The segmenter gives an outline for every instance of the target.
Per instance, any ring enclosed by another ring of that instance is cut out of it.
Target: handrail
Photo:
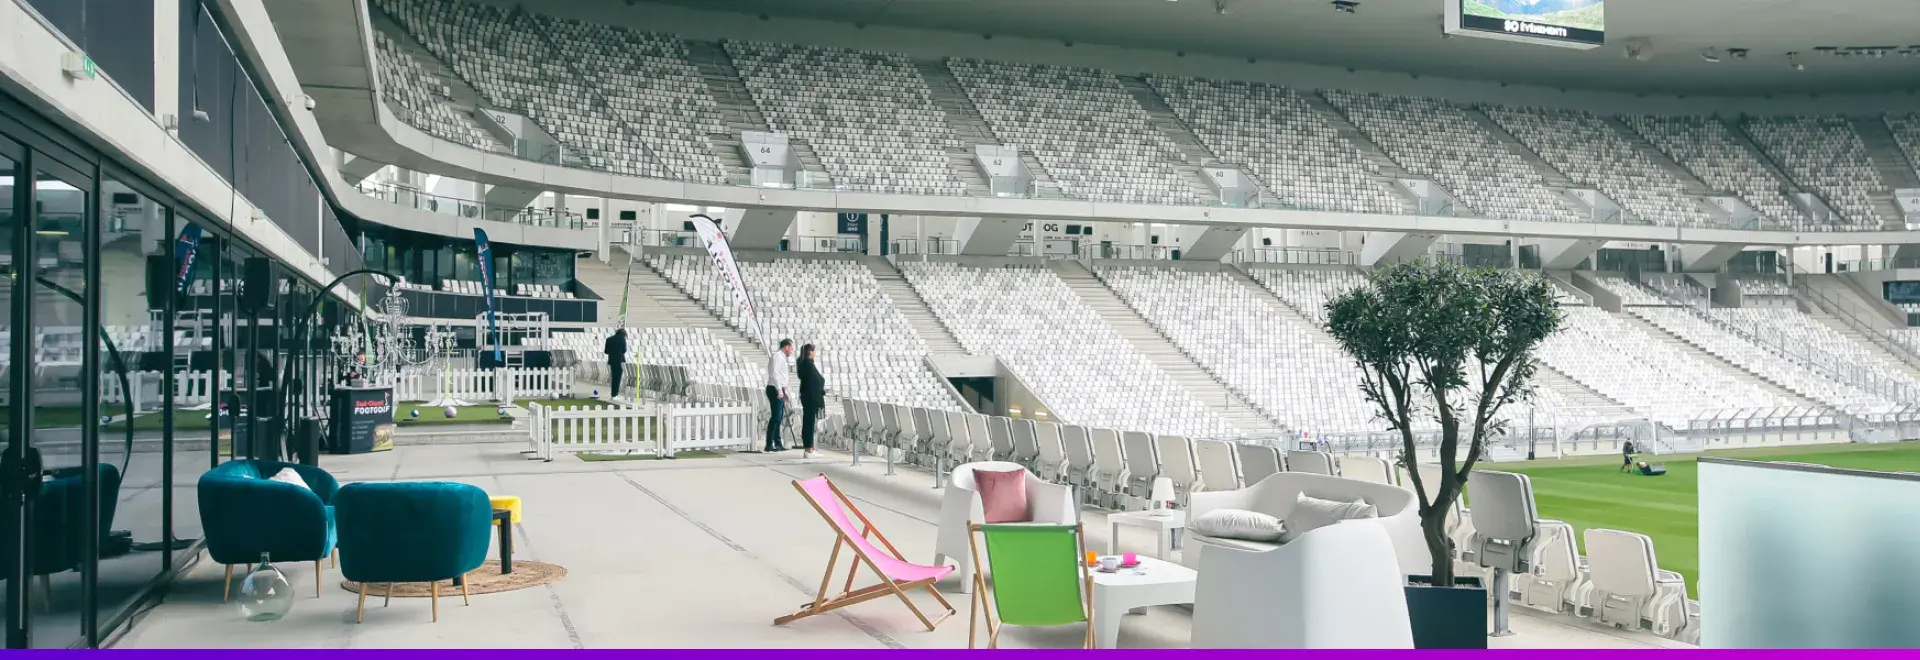
[[[1880,347],[1897,359],[1911,367],[1920,369],[1920,356],[1902,344],[1893,341],[1880,330],[1870,326],[1849,310],[1852,305],[1833,299],[1812,286],[1810,282],[1803,278],[1795,278],[1792,286],[1794,293],[1803,295],[1817,306],[1844,322],[1875,345]]]
[[[1782,339],[1764,338],[1691,305],[1660,290],[1636,282],[1635,284],[1661,298],[1675,303],[1716,328],[1783,357],[1790,359],[1843,384],[1847,384],[1896,401],[1913,401],[1916,395],[1913,389],[1905,384],[1878,376],[1865,369],[1845,368],[1850,361],[1811,346],[1801,345]]]

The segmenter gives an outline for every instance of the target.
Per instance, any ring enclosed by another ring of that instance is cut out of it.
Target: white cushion
[[[1292,510],[1288,513],[1285,523],[1285,534],[1279,539],[1283,543],[1290,542],[1308,531],[1350,519],[1377,518],[1377,510],[1375,506],[1358,499],[1348,502],[1320,499],[1300,493]]]
[[[268,479],[278,482],[293,484],[305,489],[311,490],[311,488],[304,480],[297,471],[290,467],[286,467],[281,470]]]
[[[1281,520],[1271,515],[1242,509],[1218,509],[1201,515],[1188,522],[1187,527],[1193,533],[1215,538],[1267,542],[1280,540],[1285,532]]]

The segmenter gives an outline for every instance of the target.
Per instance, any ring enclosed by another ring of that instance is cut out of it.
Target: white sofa
[[[983,506],[975,486],[974,469],[995,472],[1026,470],[1018,463],[999,461],[984,461],[961,464],[952,469],[943,497],[933,565],[940,565],[950,560],[957,564],[956,574],[962,593],[970,593],[972,588],[973,565],[968,536],[970,523],[984,522]],[[1025,483],[1030,521],[1035,523],[1074,524],[1079,521],[1079,510],[1075,503],[1071,487],[1043,481],[1028,470]]]
[[[1342,501],[1363,500],[1376,507],[1378,518],[1368,524],[1380,526],[1389,538],[1402,575],[1431,574],[1431,559],[1420,529],[1418,500],[1413,491],[1398,486],[1310,473],[1280,472],[1271,475],[1248,487],[1232,491],[1192,493],[1189,497],[1188,521],[1217,509],[1238,509],[1255,511],[1285,520],[1300,494],[1323,499]],[[1182,554],[1183,565],[1199,570],[1207,551],[1219,547],[1258,552],[1278,548],[1280,544],[1216,538],[1195,533],[1189,528]]]
[[[1404,593],[1405,578],[1385,526],[1364,520],[1351,520],[1311,530],[1284,545],[1259,550],[1215,545],[1201,555],[1189,645],[1199,648],[1413,648],[1410,621]]]

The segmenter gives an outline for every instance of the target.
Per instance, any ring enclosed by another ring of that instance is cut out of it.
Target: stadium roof
[[[1920,51],[1920,0],[1615,0],[1606,6],[1607,46],[1585,51],[1441,35],[1443,0],[1361,0],[1356,14],[1338,13],[1324,0],[660,0],[669,4],[756,14],[1036,38],[1151,49],[1278,60],[1560,87],[1696,94],[1720,93],[1857,92],[1920,88],[1920,52],[1905,56],[1897,51]],[[1816,48],[1890,47],[1884,56],[1835,57]],[[1625,45],[1631,37],[1651,40],[1653,58],[1643,61],[1626,57]],[[1734,59],[1725,52],[1729,48],[1751,49],[1747,59]],[[1805,70],[1793,69],[1785,53],[1796,50]],[[1710,63],[1701,55],[1714,48],[1721,62]]]

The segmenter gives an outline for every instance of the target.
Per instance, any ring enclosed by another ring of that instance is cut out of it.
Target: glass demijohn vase
[[[256,568],[247,575],[240,586],[236,599],[243,615],[248,621],[267,622],[278,620],[289,612],[294,598],[293,589],[285,576],[271,565],[269,553],[263,553]]]

